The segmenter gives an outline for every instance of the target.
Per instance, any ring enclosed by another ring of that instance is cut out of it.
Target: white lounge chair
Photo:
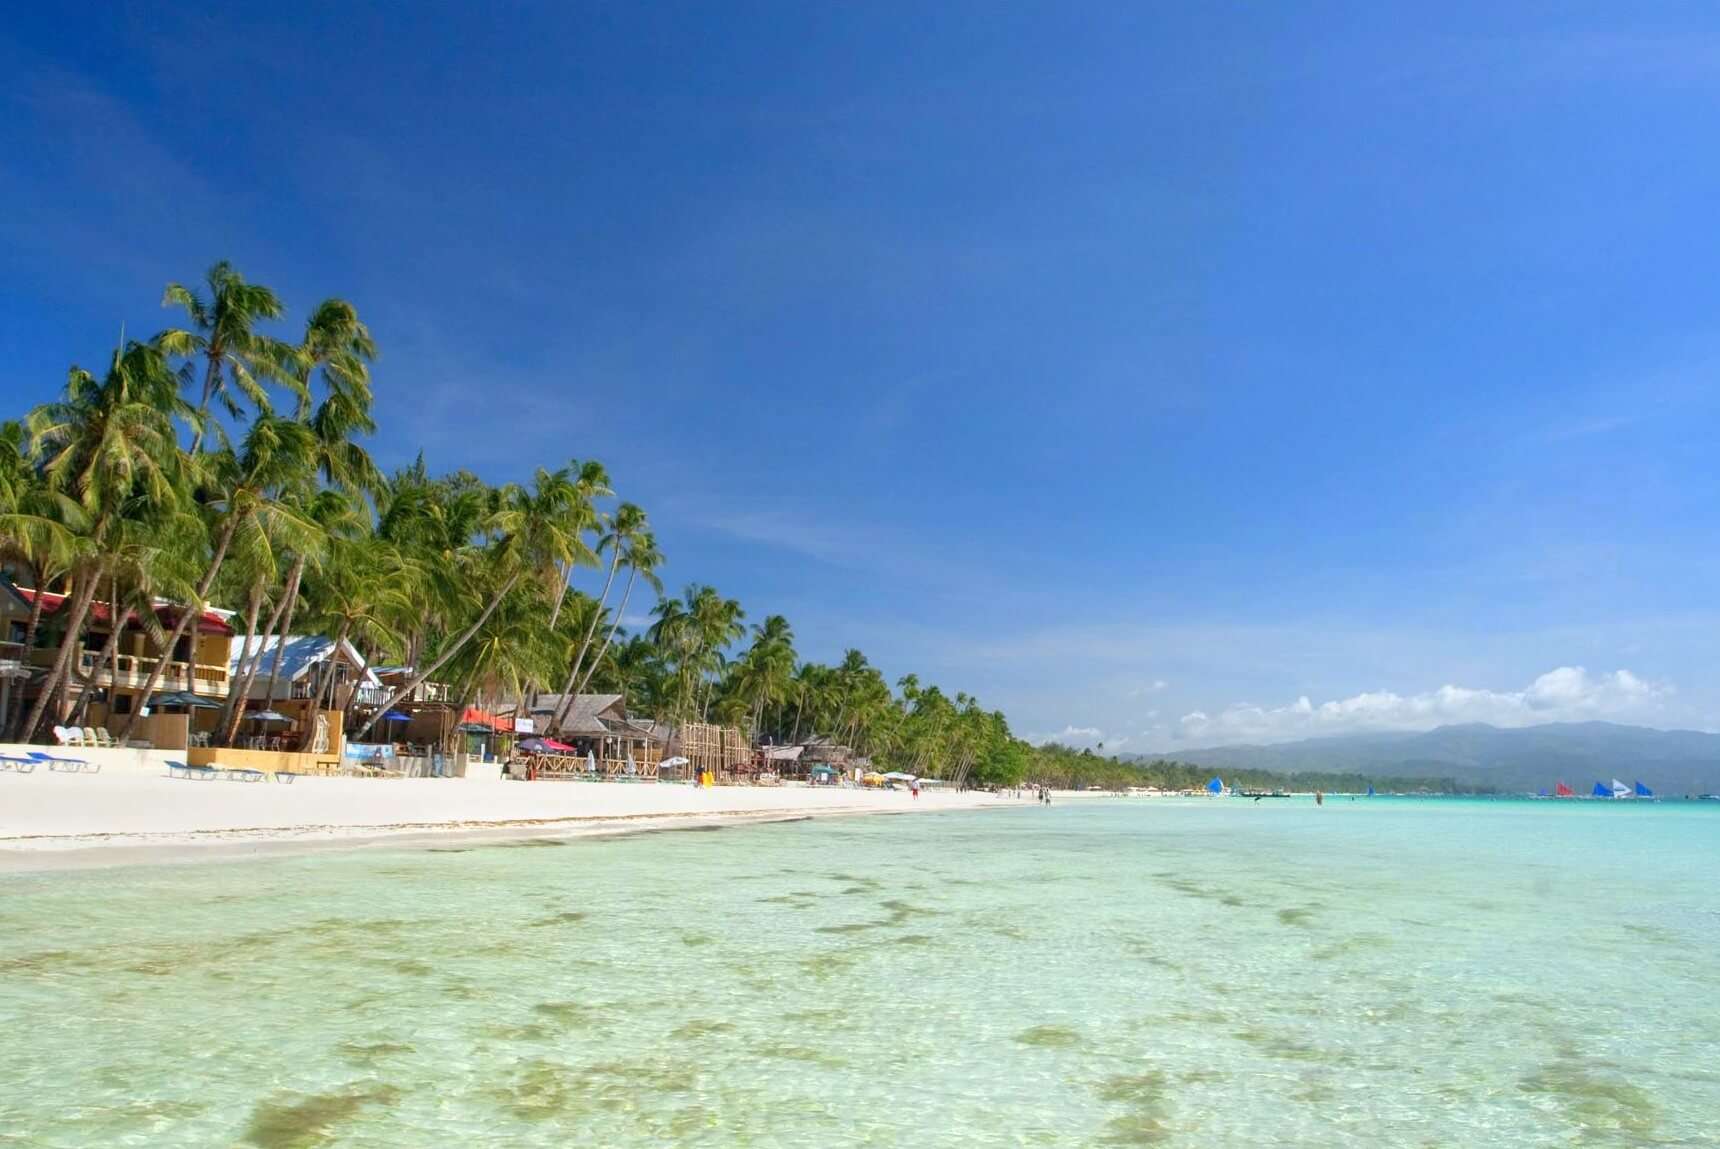
[[[57,724],[52,727],[52,731],[58,743],[63,746],[83,746],[83,738],[81,730],[76,727],[62,726]]]

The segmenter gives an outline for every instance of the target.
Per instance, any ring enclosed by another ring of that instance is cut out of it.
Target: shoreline
[[[875,814],[916,814],[1032,806],[1034,801],[980,793],[910,795],[903,791],[730,787],[709,789],[574,782],[533,783],[422,779],[385,780],[303,779],[293,785],[185,781],[155,775],[36,775],[0,777],[0,875],[133,865],[235,860],[382,847],[423,848],[541,839],[560,843],[578,839]]]

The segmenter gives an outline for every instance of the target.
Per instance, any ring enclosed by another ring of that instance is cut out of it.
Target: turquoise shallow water
[[[310,856],[250,862],[0,878],[0,1145],[295,1146],[503,1145],[876,1146],[1685,1146],[1720,1144],[1720,809],[1681,804],[1364,801],[1122,802],[930,817],[869,818],[572,843]]]

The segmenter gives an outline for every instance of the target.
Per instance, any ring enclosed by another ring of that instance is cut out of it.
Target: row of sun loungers
[[[30,751],[24,756],[0,755],[0,770],[10,770],[20,773],[31,773],[38,764],[46,764],[51,771],[74,773],[81,772],[99,773],[100,764],[79,759],[58,757],[42,752]]]
[[[169,776],[205,781],[221,779],[230,781],[261,782],[270,778],[279,783],[292,783],[299,776],[295,771],[279,771],[267,772],[250,768],[222,766],[218,764],[193,765],[177,760],[167,760]]]

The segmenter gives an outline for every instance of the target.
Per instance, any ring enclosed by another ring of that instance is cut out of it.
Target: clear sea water
[[[581,842],[337,854],[0,878],[0,1145],[11,1146],[1368,1146],[1702,1146],[1720,1144],[1720,816],[1712,805],[1336,800],[1319,810],[1307,801],[1106,802],[1000,812],[839,820]]]

